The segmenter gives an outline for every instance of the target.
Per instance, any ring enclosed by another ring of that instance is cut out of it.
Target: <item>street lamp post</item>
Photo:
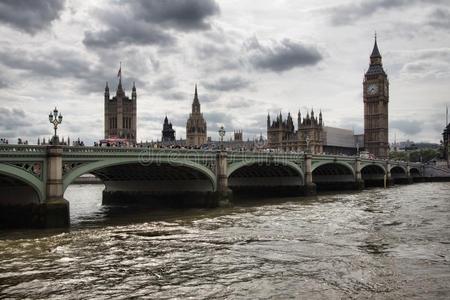
[[[57,131],[58,125],[62,123],[63,116],[62,116],[60,112],[58,115],[58,111],[56,107],[55,108],[49,115],[49,121],[52,125],[53,124],[54,131],[54,135],[52,139],[52,144],[55,145],[59,144],[59,140],[57,135]]]
[[[218,132],[220,137],[220,147],[222,151],[223,149],[223,139],[225,135],[226,131],[225,133],[225,130],[223,126],[221,126]]]
[[[356,147],[356,154],[359,158],[359,142],[357,142]]]

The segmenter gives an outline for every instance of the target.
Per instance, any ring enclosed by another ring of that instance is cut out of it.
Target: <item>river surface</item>
[[[70,201],[72,229],[64,232],[35,230],[8,232],[0,232],[0,298],[21,299],[185,299],[450,299],[450,183],[422,183],[415,184],[336,194],[322,194],[317,197],[278,199],[240,203],[228,208],[155,211],[141,207],[101,207],[101,185],[71,185],[64,196]]]

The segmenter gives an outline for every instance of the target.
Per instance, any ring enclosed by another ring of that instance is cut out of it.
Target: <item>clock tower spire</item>
[[[387,158],[389,149],[388,132],[388,114],[389,92],[389,84],[387,75],[384,70],[382,64],[382,57],[378,48],[376,33],[372,53],[370,56],[370,63],[369,68],[365,74],[363,84],[364,116],[364,144],[365,150],[379,158]]]

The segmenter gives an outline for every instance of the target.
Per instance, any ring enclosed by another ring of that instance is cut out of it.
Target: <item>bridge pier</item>
[[[70,222],[69,203],[63,197],[62,166],[62,148],[57,146],[48,146],[45,151],[47,157],[46,162],[46,166],[43,166],[43,177],[46,178],[44,192],[40,197],[32,187],[26,185],[12,186],[2,190],[2,195],[0,211],[0,228],[55,228],[68,227]]]
[[[410,184],[414,183],[414,180],[412,176],[411,175],[411,171],[410,173],[411,168],[409,164],[408,162],[406,168],[407,172],[406,177],[407,175],[406,184]]]
[[[227,153],[223,151],[219,151],[216,155],[216,175],[217,187],[215,192],[215,196],[218,206],[223,206],[228,205],[232,199],[232,191],[229,187],[228,182],[227,168],[228,164],[227,159]]]
[[[313,196],[317,194],[316,184],[314,182],[313,184],[312,171],[312,156],[310,153],[306,153],[305,156],[305,176],[304,195],[307,196]]]
[[[42,215],[41,218],[41,226],[47,228],[52,228],[69,227],[70,223],[69,202],[63,198],[62,161],[63,148],[59,146],[47,146],[47,171],[46,194],[45,202],[41,204],[42,208],[40,210]]]
[[[355,188],[356,190],[360,190],[364,189],[364,182],[362,178],[361,169],[361,160],[358,156],[356,159],[355,166]]]

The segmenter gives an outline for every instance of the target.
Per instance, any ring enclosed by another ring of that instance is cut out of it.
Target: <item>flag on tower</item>
[[[117,77],[121,77],[121,66],[120,66],[117,76]]]

